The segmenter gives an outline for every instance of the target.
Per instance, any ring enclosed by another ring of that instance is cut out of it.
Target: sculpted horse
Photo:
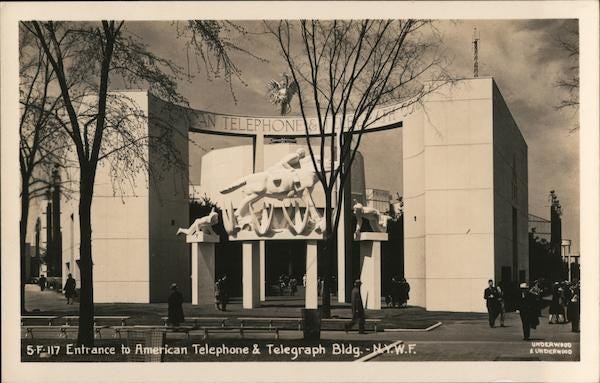
[[[245,176],[221,191],[222,194],[227,194],[244,186],[243,192],[246,196],[240,204],[238,209],[235,214],[237,218],[247,216],[250,212],[250,204],[263,197],[271,197],[278,199],[301,197],[304,190],[310,191],[314,186],[318,180],[315,170],[298,169],[288,170],[281,170],[272,172],[264,171]]]

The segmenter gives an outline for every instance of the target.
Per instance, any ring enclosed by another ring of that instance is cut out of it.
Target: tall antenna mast
[[[478,57],[478,52],[480,36],[478,30],[477,32],[477,28],[474,28],[473,31],[473,75],[476,79],[478,77],[479,73],[478,66],[479,68]]]

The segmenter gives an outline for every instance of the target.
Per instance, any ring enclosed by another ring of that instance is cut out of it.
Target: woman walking
[[[76,282],[71,273],[69,273],[64,288],[65,296],[67,300],[67,304],[72,304],[73,302],[73,298],[75,297],[76,293]]]

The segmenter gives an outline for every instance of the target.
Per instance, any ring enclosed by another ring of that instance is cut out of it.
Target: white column
[[[360,279],[362,283],[361,288],[361,295],[365,308],[375,310],[381,310],[381,241],[363,241],[360,245],[361,270]]]
[[[266,290],[265,275],[266,271],[265,258],[265,240],[260,240],[259,243],[259,272],[260,278],[259,276],[260,290],[260,300],[261,302],[266,300]]]
[[[243,277],[242,285],[243,291],[243,308],[254,308],[260,306],[260,293],[259,278],[260,280],[259,270],[260,266],[259,251],[260,246],[258,241],[246,241],[242,243],[243,252],[242,269]]]
[[[192,251],[192,304],[196,305],[201,304],[208,304],[214,301],[215,264],[215,247],[214,243],[191,243]]]
[[[317,242],[314,240],[308,240],[306,243],[306,276],[305,299],[305,308],[310,309],[315,309],[318,307],[317,278]]]

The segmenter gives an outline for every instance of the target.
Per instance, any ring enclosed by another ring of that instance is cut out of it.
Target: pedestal
[[[186,236],[186,243],[190,243],[191,247],[191,257],[192,301],[192,305],[207,304],[212,304],[214,300],[215,266],[215,243],[219,243],[219,238],[217,235],[207,234],[203,232],[197,232]]]
[[[305,308],[310,309],[316,309],[318,306],[317,263],[317,242],[313,240],[306,241],[306,276],[305,299]]]
[[[212,303],[214,299],[215,267],[215,247],[214,243],[192,243],[192,260],[191,264],[192,272],[192,304],[195,305]]]
[[[259,257],[260,247],[259,241],[245,241],[242,245],[243,252],[242,257],[242,272],[243,276],[242,280],[243,298],[243,309],[250,309],[260,306],[260,255]]]
[[[362,283],[361,288],[361,295],[365,309],[377,310],[381,309],[381,242],[388,239],[387,233],[361,233],[357,239],[360,243],[360,264],[361,270],[360,279]]]

